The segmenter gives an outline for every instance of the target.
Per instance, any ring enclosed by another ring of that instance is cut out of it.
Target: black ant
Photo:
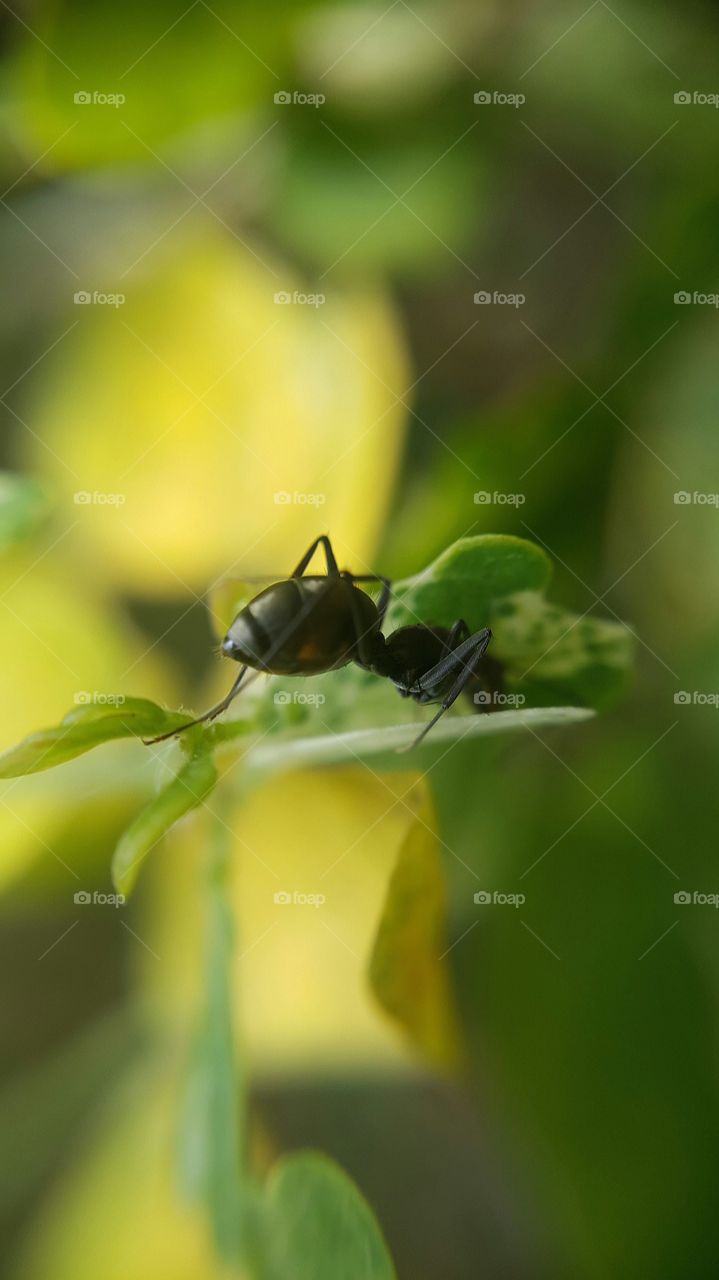
[[[450,628],[419,625],[403,626],[386,637],[380,631],[391,595],[391,580],[379,575],[358,575],[339,570],[329,537],[322,535],[313,542],[289,578],[269,586],[252,599],[236,616],[222,643],[222,653],[242,664],[239,675],[223,700],[197,719],[150,740],[147,745],[168,739],[195,725],[211,720],[226,710],[240,690],[248,670],[277,675],[313,675],[343,667],[352,662],[377,675],[391,679],[401,695],[422,704],[442,702],[440,708],[411,745],[416,747],[471,680],[493,636],[488,627],[472,634],[461,618]],[[325,551],[327,576],[304,574],[320,543]],[[367,582],[381,583],[382,588],[378,604],[356,584]]]

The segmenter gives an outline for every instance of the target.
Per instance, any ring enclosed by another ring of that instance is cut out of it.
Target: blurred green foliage
[[[717,641],[717,506],[693,499],[718,487],[716,308],[673,298],[716,291],[717,110],[674,94],[716,93],[717,10],[709,4],[493,5],[255,4],[39,2],[2,11],[0,267],[9,303],[1,313],[0,578],[3,746],[60,717],[79,692],[116,691],[173,705],[212,696],[224,679],[203,657],[213,642],[199,597],[223,572],[285,572],[326,524],[354,569],[410,577],[461,536],[504,533],[534,541],[554,562],[559,635],[585,613],[595,635],[625,619],[634,633],[639,677],[625,699],[587,725],[456,743],[430,770],[448,892],[447,949],[468,1068],[462,1085],[442,1084],[431,1153],[415,1137],[429,1122],[410,1068],[369,1056],[341,1075],[317,1056],[314,1109],[288,1069],[252,1137],[255,1164],[272,1163],[275,1132],[314,1146],[325,1116],[333,1119],[325,1142],[373,1202],[401,1277],[452,1280],[487,1275],[665,1280],[715,1275],[716,919],[713,907],[673,895],[717,892],[715,876]],[[48,775],[2,784],[4,1073],[0,1107],[12,1169],[0,1188],[3,1251],[21,1280],[140,1280],[210,1274],[191,1211],[178,1212],[158,1170],[163,1168],[192,1020],[196,992],[152,913],[182,903],[188,929],[198,911],[177,844],[127,917],[74,906],[73,893],[92,885],[109,891],[109,854],[133,815],[173,774],[166,761],[139,762],[136,744],[117,743]],[[174,957],[165,980],[165,1019],[147,997],[150,949]],[[321,814],[292,812],[296,860],[307,859]],[[304,785],[330,808],[351,786],[333,773]],[[273,307],[276,291],[326,294],[326,308]],[[74,304],[77,291],[126,294],[127,309]],[[522,107],[474,105],[477,90],[524,93]],[[125,492],[126,505],[73,504],[74,492]],[[325,504],[274,506],[276,490],[325,495]],[[477,291],[524,294],[522,306],[475,305]],[[483,891],[525,894],[522,908],[473,901]],[[276,92],[325,94],[321,106],[275,103]],[[400,1076],[403,1106],[380,1104],[391,1072]],[[260,944],[267,967],[282,952],[279,929]],[[75,93],[125,95],[121,106],[75,100]],[[203,858],[203,829],[182,826],[193,853]],[[342,723],[341,693],[327,720]]]

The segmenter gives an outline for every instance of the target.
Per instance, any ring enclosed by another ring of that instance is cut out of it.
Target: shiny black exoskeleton
[[[431,627],[422,624],[403,626],[385,638],[381,629],[391,593],[391,581],[378,575],[358,575],[339,570],[328,536],[317,537],[289,578],[265,588],[238,613],[221,645],[224,653],[241,664],[241,671],[226,697],[210,711],[175,730],[151,740],[156,743],[221,714],[239,692],[248,670],[283,675],[313,675],[343,667],[351,662],[392,681],[401,694],[423,704],[441,702],[440,709],[411,745],[416,745],[456,699],[474,675],[492,637],[489,627],[472,634],[463,619],[457,620],[451,628]],[[319,545],[324,546],[328,574],[321,576],[304,574]],[[377,604],[357,583],[381,582],[382,590]]]

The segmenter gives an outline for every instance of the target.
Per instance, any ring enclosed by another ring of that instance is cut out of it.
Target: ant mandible
[[[473,676],[493,636],[488,626],[471,635],[467,624],[460,618],[449,628],[419,624],[403,626],[386,637],[380,631],[391,595],[391,580],[379,575],[359,575],[339,570],[329,537],[323,534],[313,542],[289,578],[270,585],[251,600],[237,615],[222,642],[222,653],[242,664],[238,677],[223,700],[195,720],[147,741],[150,746],[224,713],[239,692],[248,670],[280,675],[313,675],[340,668],[352,662],[375,674],[390,679],[403,697],[410,697],[420,704],[441,702],[440,708],[410,746],[417,746],[446,710],[450,708]],[[327,567],[327,575],[304,575],[318,546],[323,545]],[[357,583],[381,582],[381,594],[377,604]]]

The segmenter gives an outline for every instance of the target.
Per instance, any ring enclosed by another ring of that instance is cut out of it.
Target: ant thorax
[[[400,628],[383,639],[383,648],[374,669],[378,673],[391,679],[401,691],[409,690],[423,674],[435,666],[447,651],[447,639],[449,632],[444,628],[432,628],[422,625],[410,625]]]

